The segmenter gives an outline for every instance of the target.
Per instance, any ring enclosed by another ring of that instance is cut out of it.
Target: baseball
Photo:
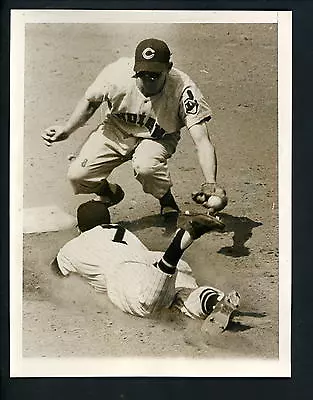
[[[212,208],[217,209],[221,207],[222,205],[223,200],[218,196],[213,195],[209,197],[206,203],[206,205],[208,208]]]

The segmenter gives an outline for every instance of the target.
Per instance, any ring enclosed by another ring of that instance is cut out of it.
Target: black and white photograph
[[[12,377],[83,376],[289,377],[291,373],[290,357],[291,329],[291,216],[291,11],[129,11],[83,10],[11,10],[10,225],[10,372]]]

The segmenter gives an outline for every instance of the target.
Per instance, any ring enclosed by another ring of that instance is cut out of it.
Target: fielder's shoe
[[[118,184],[114,184],[110,183],[105,180],[104,182],[103,180],[103,185],[97,194],[97,197],[93,200],[98,201],[100,201],[105,204],[107,208],[116,205],[122,201],[125,195],[124,191],[123,190]]]
[[[193,239],[197,239],[204,234],[211,231],[216,231],[223,232],[225,228],[224,223],[217,218],[207,214],[195,213],[191,213],[187,211],[179,216],[178,221],[178,227],[183,229],[189,232]]]
[[[219,334],[225,331],[235,311],[239,308],[240,300],[240,295],[237,291],[233,290],[220,301],[217,303],[212,312],[205,320],[202,325],[201,331],[212,336]]]
[[[158,201],[160,202],[161,210],[160,215],[166,218],[173,217],[177,217],[180,211],[178,206],[171,192],[171,190],[170,190]]]

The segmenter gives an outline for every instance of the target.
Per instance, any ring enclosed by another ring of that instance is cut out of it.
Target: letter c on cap
[[[142,53],[143,58],[148,60],[153,58],[155,55],[155,50],[151,48],[147,47],[149,48],[144,49]]]

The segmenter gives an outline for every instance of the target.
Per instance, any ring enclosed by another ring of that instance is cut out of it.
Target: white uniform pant
[[[164,139],[156,140],[139,138],[127,135],[111,123],[107,122],[98,127],[96,131],[92,132],[80,151],[79,155],[71,164],[68,173],[68,177],[73,187],[75,194],[97,193],[101,186],[101,181],[107,178],[115,168],[127,161],[132,160],[132,164],[134,172],[136,178],[142,185],[144,192],[152,194],[155,198],[160,199],[171,187],[172,183],[166,159],[170,158],[175,151],[179,139],[179,135],[165,135]]]
[[[118,225],[109,225],[105,228],[98,226],[83,233],[63,246],[57,256],[59,268],[63,275],[68,275],[72,272],[77,273],[83,277],[99,292],[106,292],[112,302],[123,311],[141,317],[148,316],[159,310],[175,305],[184,313],[193,318],[205,318],[206,316],[203,305],[202,297],[209,287],[199,287],[192,275],[191,269],[185,261],[180,260],[176,272],[172,275],[164,273],[154,266],[154,263],[160,259],[164,253],[149,251],[134,234],[125,229],[121,239],[121,231],[117,236]],[[114,237],[119,237],[119,241],[114,241]],[[176,295],[181,292],[181,296]]]
[[[107,227],[98,226],[69,241],[59,252],[57,258],[59,267],[63,275],[75,272],[84,277],[98,292],[107,292],[110,299],[114,304],[124,311],[137,316],[145,316],[152,313],[157,309],[170,306],[175,296],[175,275],[166,274],[153,266],[150,252],[135,235],[124,229],[124,234],[117,234],[119,227],[115,225],[107,225]],[[119,237],[118,241],[114,241],[114,237]]]

